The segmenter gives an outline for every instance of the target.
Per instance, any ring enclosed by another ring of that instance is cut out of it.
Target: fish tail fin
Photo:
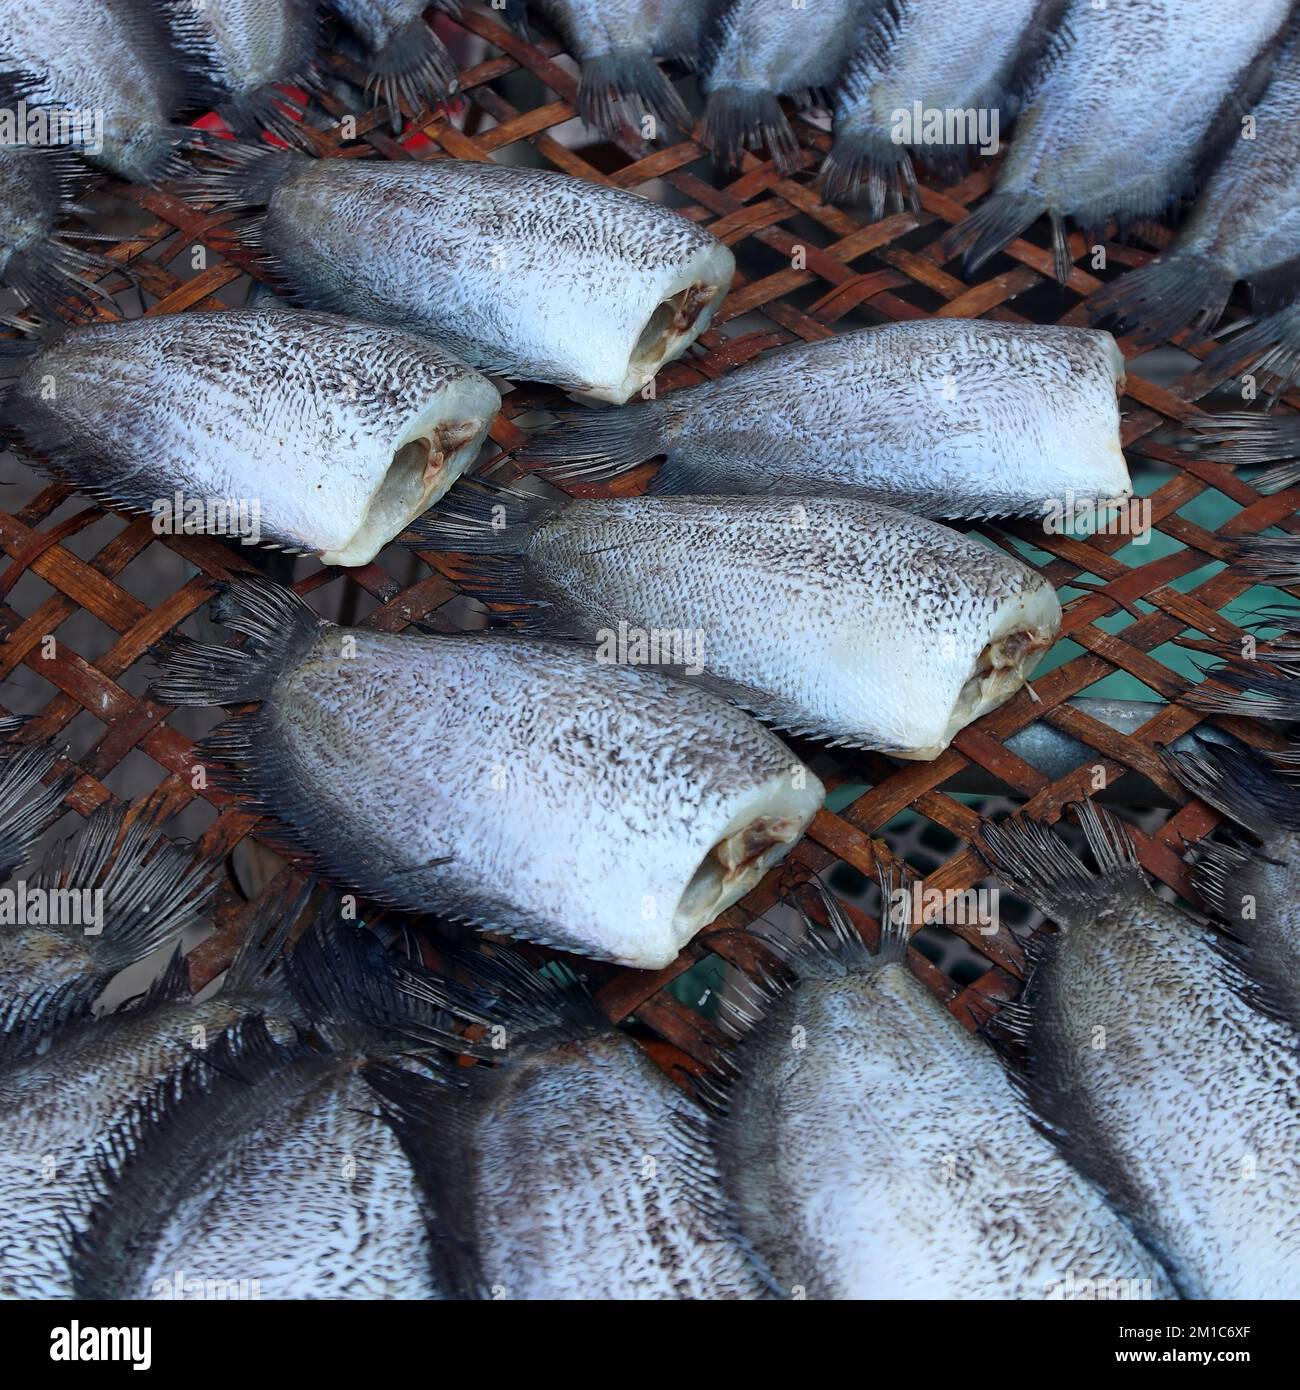
[[[411,1045],[432,1046],[455,1052],[464,1051],[466,1044],[456,1032],[454,1016],[403,986],[406,967],[383,947],[378,938],[361,922],[340,920],[337,902],[327,903],[284,963],[284,976],[291,995],[313,1024],[348,1034],[363,1034],[368,1050],[377,1050],[390,1042],[409,1050]]]
[[[651,55],[646,51],[623,49],[598,55],[583,62],[578,97],[578,110],[584,121],[613,137],[622,129],[624,115],[635,121],[646,115],[673,129],[689,132],[692,127],[692,118],[681,98]]]
[[[1256,860],[1257,856],[1248,846],[1207,837],[1196,844],[1196,860],[1189,871],[1189,883],[1196,897],[1208,912],[1222,920],[1241,926],[1243,905],[1238,885],[1244,870]]]
[[[265,206],[283,183],[305,167],[306,155],[268,145],[213,139],[201,134],[194,136],[193,146],[210,158],[198,173],[192,171],[180,189],[182,197],[212,205],[218,211],[246,214]]]
[[[1274,493],[1300,482],[1300,417],[1273,415],[1257,411],[1233,411],[1205,417],[1192,422],[1193,435],[1181,443],[1186,452],[1204,455],[1214,461],[1243,466],[1275,462],[1277,466],[1252,478],[1252,485],[1260,492]]]
[[[45,779],[59,760],[58,752],[45,744],[29,744],[6,749],[0,767],[0,879],[6,878],[25,861],[32,847],[44,832],[63,813],[65,797],[76,778],[76,773],[66,773],[47,785]]]
[[[1062,927],[1085,925],[1101,915],[1150,892],[1131,838],[1122,822],[1089,800],[1075,806],[1099,873],[1092,874],[1061,838],[1040,823],[1018,815],[983,827],[981,853],[993,869],[1019,894]]]
[[[141,814],[128,820],[126,806],[103,806],[93,812],[76,838],[62,846],[54,859],[65,861],[42,871],[35,883],[44,892],[102,893],[103,912],[96,934],[88,932],[86,922],[64,928],[76,932],[92,958],[105,973],[115,973],[140,960],[198,919],[199,913],[216,888],[218,862],[166,837],[156,820]]]
[[[1236,280],[1231,271],[1201,256],[1177,252],[1159,257],[1140,269],[1125,274],[1090,299],[1088,316],[1093,324],[1112,319],[1119,327],[1132,330],[1137,341],[1143,344],[1166,340],[1180,329],[1190,324],[1198,337],[1213,328],[1221,316]]]
[[[1300,831],[1300,787],[1287,780],[1258,755],[1202,741],[1202,752],[1163,750],[1163,760],[1177,780],[1190,792],[1260,837],[1274,830]]]
[[[1269,398],[1275,400],[1290,389],[1300,378],[1300,302],[1259,320],[1249,327],[1227,339],[1203,364],[1206,372],[1227,374],[1245,360],[1249,362],[1242,375],[1269,376],[1275,381]]]
[[[674,414],[667,401],[658,400],[601,410],[561,412],[554,423],[531,437],[516,455],[516,461],[529,466],[541,465],[538,471],[550,481],[599,482],[616,477],[667,451],[673,434]]]
[[[1300,678],[1290,674],[1277,674],[1262,669],[1264,660],[1239,663],[1225,663],[1209,667],[1204,673],[1210,680],[1229,689],[1220,689],[1203,682],[1181,695],[1181,703],[1201,712],[1251,718],[1288,721],[1300,719]]]
[[[479,1260],[473,1202],[467,1199],[465,1159],[471,1142],[469,1105],[464,1090],[454,1089],[412,1069],[389,1062],[371,1062],[361,1073],[380,1103],[380,1114],[395,1136],[413,1171],[419,1203],[429,1237],[436,1281],[446,1297],[461,1300],[481,1300],[490,1297]]]
[[[289,93],[276,84],[270,84],[256,90],[231,96],[220,102],[216,110],[232,131],[242,135],[260,130],[272,134],[291,146],[304,149],[309,153],[314,151],[310,129],[305,123],[305,107]]]
[[[101,254],[74,246],[62,234],[54,233],[44,239],[14,251],[5,267],[5,282],[40,314],[67,317],[71,314],[84,315],[92,309],[95,299],[111,304],[111,297],[94,282],[111,272],[126,273],[125,268]]]
[[[316,885],[310,878],[300,883],[288,883],[262,897],[245,926],[242,938],[222,982],[222,993],[234,997],[282,1001],[288,997],[281,969],[281,953],[306,908]]]
[[[818,183],[821,196],[827,201],[858,202],[865,184],[869,216],[874,220],[880,219],[887,211],[920,210],[920,196],[911,154],[908,148],[868,129],[840,131],[819,172]]]
[[[228,582],[220,596],[221,620],[234,631],[251,639],[241,648],[203,644],[181,636],[160,644],[155,653],[161,668],[152,688],[157,699],[171,705],[205,705],[239,703],[266,698],[283,670],[314,643],[326,623],[294,591],[258,577],[241,577]]]
[[[994,193],[977,209],[946,233],[940,243],[940,252],[945,262],[962,253],[962,271],[967,274],[974,272],[996,253],[1002,250],[1035,222],[1048,209],[1045,202],[1039,195],[1006,191]]]
[[[369,60],[366,89],[387,109],[393,133],[401,133],[403,120],[401,104],[404,99],[412,111],[418,112],[426,108],[435,109],[455,94],[459,86],[457,66],[446,46],[422,16],[418,15],[396,33],[387,45]]]
[[[735,87],[721,87],[708,94],[701,139],[726,171],[739,169],[745,150],[758,150],[766,146],[778,170],[785,175],[796,171],[801,165],[799,144],[777,96],[769,91]]]
[[[468,558],[455,562],[449,575],[463,592],[489,604],[509,606],[501,615],[524,629],[539,630],[545,626],[549,606],[536,594],[528,576],[526,558],[530,541],[538,528],[567,504],[474,480],[461,480],[438,506],[412,523],[400,542],[411,548],[451,551]]]
[[[1258,581],[1281,586],[1300,585],[1300,535],[1289,535],[1281,537],[1257,536],[1244,538],[1236,543],[1236,555],[1240,571]],[[1292,466],[1300,478],[1300,463]]]

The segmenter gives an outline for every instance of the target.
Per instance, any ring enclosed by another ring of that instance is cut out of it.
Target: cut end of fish
[[[671,954],[657,965],[667,965],[690,939],[754,887],[771,867],[785,857],[801,837],[824,799],[824,790],[818,780],[805,770],[802,789],[794,786],[790,778],[775,779],[759,791],[732,819],[701,861],[681,894],[673,915],[673,942]]]
[[[705,331],[729,289],[734,268],[734,256],[719,242],[715,250],[706,253],[705,264],[695,266],[690,280],[673,289],[657,303],[632,346],[624,376],[616,386],[594,387],[578,394],[589,399],[622,405],[652,381],[662,366],[678,357]]]
[[[475,460],[494,417],[495,412],[457,420],[440,419],[411,436],[411,431],[396,447],[390,467],[368,503],[360,525],[342,546],[321,553],[324,564],[354,566],[368,564],[381,548],[442,497]]]
[[[1056,592],[1045,584],[1008,602],[998,614],[989,641],[984,645],[950,712],[940,739],[934,745],[914,751],[898,752],[896,756],[912,760],[930,760],[942,753],[960,730],[1001,705],[1028,684],[1028,678],[1051,647],[1060,629],[1061,611]]]

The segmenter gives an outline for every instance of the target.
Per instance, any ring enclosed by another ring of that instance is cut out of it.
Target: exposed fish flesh
[[[48,112],[61,110],[92,118],[85,131],[63,130],[64,140],[93,162],[126,179],[152,182],[180,171],[183,166],[174,148],[182,132],[170,124],[178,110],[192,103],[194,93],[177,75],[181,69],[170,49],[164,19],[150,4],[129,0],[6,0],[0,34],[0,96],[12,108],[21,99]],[[102,119],[102,131],[93,128]]]
[[[621,635],[652,634],[688,672],[708,671],[745,688],[738,698],[766,721],[791,731],[915,758],[936,757],[959,729],[1016,693],[1060,628],[1060,606],[1052,586],[1014,558],[935,523],[858,499],[809,500],[792,509],[788,500],[759,498],[653,498],[552,501],[479,485],[464,485],[417,524],[414,534],[429,546],[485,556],[457,580],[485,602],[528,602],[522,618],[541,633],[573,636],[615,652]]]
[[[302,84],[310,78],[320,36],[317,0],[187,0],[162,0],[175,49],[187,66],[201,78],[224,121],[236,131],[263,128],[290,142],[302,141],[301,111],[278,84]]]
[[[825,94],[859,44],[871,5],[863,0],[809,0],[797,6],[786,0],[733,0],[705,30],[704,87],[707,96],[702,139],[726,168],[738,167],[744,150],[766,146],[781,173],[790,173],[801,167],[800,147],[778,98],[790,96],[801,106],[825,103]]]
[[[421,1177],[435,1221],[439,1280],[452,1297],[524,1300],[737,1299],[769,1296],[767,1277],[737,1237],[707,1145],[703,1111],[626,1035],[611,1028],[581,986],[552,982],[509,954],[456,960],[469,971],[470,998],[465,986],[413,977],[412,987],[442,1006],[473,1014],[478,996],[491,1001],[478,1018],[506,1040],[499,1065],[461,1071],[466,1087],[414,1090],[405,1077],[389,1075],[390,1112]]]
[[[226,208],[266,207],[265,215],[246,226],[245,239],[299,303],[429,334],[471,365],[495,374],[550,382],[598,399],[621,403],[650,382],[662,364],[679,356],[708,325],[731,284],[735,258],[720,242],[679,214],[633,194],[549,171],[448,159],[420,162],[315,160],[267,149],[218,151],[222,164],[195,182],[199,195]]]
[[[241,788],[313,851],[329,873],[374,901],[447,916],[623,964],[659,969],[793,846],[822,802],[822,785],[766,729],[721,698],[634,666],[598,663],[591,652],[570,644],[499,634],[414,637],[324,623],[296,594],[263,582],[240,580],[231,585],[231,627],[254,636],[257,652],[177,643],[155,688],[167,703],[203,705],[262,699],[261,710],[223,725],[205,744],[206,755],[232,766]]]
[[[1262,314],[1291,304],[1300,294],[1296,263],[1300,255],[1300,28],[1277,58],[1267,90],[1251,114],[1252,126],[1239,132],[1222,163],[1208,181],[1195,209],[1172,248],[1141,269],[1126,273],[1088,301],[1093,321],[1111,317],[1134,329],[1140,343],[1164,339],[1190,323],[1198,335],[1217,324],[1237,280],[1251,282],[1257,310]]]
[[[1023,1084],[1027,1101],[1076,1166],[1096,1183],[1164,1264],[1183,1298],[1294,1298],[1300,1290],[1300,1039],[1291,1027],[1251,1005],[1252,986],[1237,952],[1223,954],[1210,934],[1151,892],[1123,824],[1086,802],[1079,813],[1101,876],[1093,877],[1066,846],[1042,826],[1019,818],[983,829],[998,874],[1057,923],[1060,932],[1038,937],[1018,1018],[1028,1067]]]
[[[1072,0],[1063,20],[1072,42],[1047,68],[1027,99],[992,195],[949,233],[942,246],[948,256],[964,252],[963,268],[972,272],[1047,212],[1051,215],[1057,278],[1065,282],[1073,265],[1065,234],[1067,216],[1092,234],[1114,216],[1126,225],[1158,215],[1193,187],[1198,173],[1238,131],[1238,109],[1256,99],[1262,89],[1278,37],[1287,23],[1292,0],[1266,0],[1245,10],[1226,12],[1219,0],[1110,0],[1100,7],[1091,0]]]
[[[161,530],[216,532],[320,554],[327,564],[361,565],[443,492],[475,458],[499,407],[499,394],[489,381],[420,336],[322,314],[287,314],[229,310],[153,317],[73,328],[51,342],[36,342],[6,401],[0,428],[90,494],[127,509],[151,513]]]
[[[394,131],[402,130],[401,102],[404,98],[413,112],[443,102],[458,89],[457,65],[442,41],[423,17],[428,0],[330,0],[331,5],[361,40],[369,59],[368,88],[387,108]],[[460,12],[458,0],[435,0],[436,8],[456,17]]]
[[[560,33],[569,51],[582,66],[577,109],[587,123],[612,136],[618,134],[625,118],[637,121],[649,113],[657,122],[690,132],[693,120],[679,95],[654,61],[656,56],[698,62],[702,17],[700,0],[542,0],[537,7]]]
[[[801,976],[793,988],[753,986],[727,1009],[736,1031],[746,1037],[735,1057],[736,1078],[721,1089],[713,1141],[725,1193],[737,1211],[741,1232],[769,1267],[783,1296],[815,1298],[1099,1298],[1170,1297],[1170,1285],[1158,1263],[1097,1193],[1030,1125],[991,1048],[950,1017],[906,966],[907,926],[891,908],[878,955],[871,955],[836,901],[824,895],[832,936],[826,940],[805,921],[805,937],[775,943]]]
[[[528,462],[570,461],[548,475],[590,481],[614,476],[661,454],[667,457],[651,488],[663,493],[854,495],[932,517],[1047,514],[1052,503],[1097,503],[1128,498],[1132,489],[1120,443],[1118,396],[1125,382],[1124,360],[1109,333],[1050,326],[1016,327],[979,320],[929,319],[868,329],[781,350],[723,378],[618,411],[574,413],[529,442],[519,457]]]
[[[86,1012],[115,974],[145,957],[192,922],[215,885],[212,865],[171,841],[154,825],[139,815],[127,825],[125,809],[108,806],[95,811],[76,840],[54,849],[43,868],[30,881],[20,880],[0,891],[0,1059],[7,1061],[22,1054],[70,1018]]]
[[[865,182],[872,219],[882,217],[887,205],[920,209],[913,161],[931,168],[949,182],[961,177],[977,150],[986,157],[999,152],[1002,128],[1013,118],[1025,85],[1061,43],[1060,19],[1069,0],[1001,0],[963,8],[941,0],[895,0],[872,11],[864,39],[836,85],[833,103],[835,141],[820,173],[825,197],[856,200]]]

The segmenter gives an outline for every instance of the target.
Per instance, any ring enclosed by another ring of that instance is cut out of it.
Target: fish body
[[[292,142],[302,137],[287,95],[276,90],[277,84],[305,81],[311,72],[319,38],[319,18],[315,0],[220,0],[216,3],[195,4],[192,0],[163,0],[173,44],[179,54],[211,89],[222,116],[236,131],[261,126]]]
[[[187,98],[160,14],[137,0],[9,0],[0,29],[0,72],[17,79],[29,106],[94,114],[102,119],[102,149],[93,149],[94,140],[75,146],[93,162],[126,179],[153,182],[179,168],[174,151],[177,133],[170,123]]]
[[[260,656],[244,659],[228,649],[178,645],[156,686],[183,704],[228,703],[235,687],[264,702],[260,711],[219,731],[208,752],[236,770],[240,785],[311,848],[330,873],[367,897],[643,968],[664,967],[693,935],[748,890],[796,842],[823,799],[822,785],[762,726],[718,696],[629,665],[603,664],[575,645],[499,634],[415,637],[326,625],[291,592],[243,580],[233,587],[238,629],[259,632]]]
[[[1058,278],[1065,279],[1071,268],[1063,221],[1069,216],[1086,229],[1101,228],[1113,216],[1126,223],[1159,215],[1170,203],[1190,191],[1209,147],[1236,131],[1236,104],[1259,95],[1274,42],[1289,18],[1290,0],[1268,0],[1245,11],[1228,12],[1215,0],[1112,0],[1099,8],[1089,0],[1073,0],[1063,20],[1072,40],[1029,95],[991,197],[948,235],[946,252],[965,251],[964,267],[973,271],[1045,212],[1052,214]],[[1194,110],[1189,109],[1187,93],[1195,89]]]
[[[1290,1026],[1251,1005],[1249,979],[1189,917],[1151,894],[1124,828],[1087,802],[1080,813],[1101,876],[1093,878],[1076,857],[1042,827],[1020,820],[984,830],[998,873],[1057,923],[1061,932],[1040,938],[1018,1019],[1028,1056],[1025,1091],[1029,1104],[1060,1141],[1071,1160],[1101,1188],[1163,1262],[1183,1298],[1295,1298],[1300,1282],[1300,1038]]]
[[[1251,113],[1251,122],[1232,142],[1222,163],[1208,180],[1194,210],[1172,248],[1142,269],[1126,274],[1089,302],[1094,320],[1112,316],[1135,328],[1141,341],[1164,338],[1189,323],[1208,330],[1218,321],[1236,281],[1251,282],[1260,312],[1287,306],[1300,294],[1295,264],[1300,255],[1300,26],[1274,63],[1268,87]]]
[[[210,531],[320,554],[327,563],[363,565],[474,460],[499,406],[499,394],[487,380],[420,336],[328,315],[219,311],[144,318],[75,328],[33,352],[6,401],[4,425],[23,446],[85,489],[116,505],[153,514],[159,530]]]
[[[678,665],[709,672],[744,687],[741,701],[780,728],[913,758],[936,757],[958,729],[1012,695],[1057,634],[1061,612],[1053,587],[1016,560],[933,522],[857,499],[790,501],[764,498],[665,497],[547,502],[520,494],[467,486],[419,524],[416,532],[436,548],[489,554],[465,586],[482,599],[527,597],[538,630],[576,636],[615,653],[619,633],[682,634]]]
[[[615,475],[662,453],[667,459],[651,486],[657,492],[861,497],[926,516],[1046,515],[1052,504],[1122,500],[1132,493],[1120,442],[1118,395],[1125,381],[1123,358],[1110,334],[1050,326],[1016,327],[979,320],[933,319],[882,326],[783,349],[725,377],[616,412],[574,414],[521,451],[526,460],[568,464],[550,470],[555,477],[591,479]]]
[[[428,334],[471,365],[494,374],[547,381],[595,398],[621,403],[652,380],[660,366],[678,356],[706,328],[731,283],[735,258],[721,243],[677,213],[634,195],[553,172],[447,159],[428,162],[310,160],[272,151],[231,154],[232,167],[198,182],[208,195],[230,207],[265,205],[266,213],[250,232],[251,241],[292,295],[307,305]]]
[[[913,160],[958,177],[977,151],[986,156],[998,153],[1001,129],[1012,120],[1017,102],[1017,81],[1056,42],[1063,0],[1002,0],[962,9],[937,0],[899,0],[874,12],[862,43],[837,82],[834,95],[834,144],[820,175],[828,197],[856,197],[863,181],[867,182],[872,217],[882,216],[888,199],[919,209]],[[976,121],[949,126],[948,118],[969,113]],[[988,112],[998,123],[985,131],[977,120]],[[940,113],[939,130],[932,133],[927,124],[934,112]]]
[[[787,947],[801,976],[794,988],[740,1004],[747,1035],[735,1054],[736,1078],[726,1088],[712,1140],[724,1189],[738,1216],[741,1232],[769,1267],[783,1296],[814,1298],[1095,1298],[1169,1297],[1171,1289],[1158,1264],[1100,1197],[1029,1124],[991,1049],[948,1014],[905,965],[905,931],[885,940],[874,958],[829,898],[835,940]]]
[[[617,134],[626,116],[634,120],[647,112],[663,123],[689,131],[692,118],[671,84],[653,61],[657,56],[698,63],[703,14],[696,0],[561,0],[544,0],[539,7],[555,27],[582,68],[578,105],[583,119],[610,135]]]
[[[80,308],[94,292],[90,277],[101,275],[113,265],[96,254],[81,249],[57,231],[58,224],[72,210],[75,173],[71,159],[62,152],[22,146],[0,147],[0,283],[16,291],[28,304],[47,314],[63,314],[68,303]]]
[[[368,88],[387,105],[394,131],[402,129],[401,98],[405,98],[414,111],[443,102],[458,89],[457,65],[449,51],[422,15],[429,5],[423,0],[330,0],[331,5],[363,43],[369,62]],[[437,7],[454,16],[460,13],[457,0],[437,0]]]
[[[801,106],[820,101],[858,45],[872,4],[859,0],[808,0],[798,7],[787,0],[732,0],[706,30],[706,53],[703,69],[707,99],[703,131],[704,142],[728,168],[738,166],[744,149],[757,149],[766,144],[781,172],[791,172],[800,166],[800,150],[793,131],[778,101],[781,96],[793,97]]]
[[[505,953],[511,978],[488,989],[488,1012],[478,1014],[506,1042],[495,1066],[461,1070],[464,1088],[441,1088],[420,1105],[409,1105],[399,1090],[391,1095],[394,1124],[422,1179],[434,1223],[438,1279],[452,1297],[527,1300],[749,1299],[770,1296],[766,1273],[737,1236],[707,1145],[704,1111],[628,1037],[611,1029],[580,986],[550,983],[524,962]],[[464,986],[415,978],[415,989],[435,988],[439,1001],[456,1007]],[[484,962],[471,956],[464,961],[471,982],[480,983]],[[500,967],[502,954],[486,963]]]
[[[408,1162],[390,1126],[379,1115],[379,1102],[358,1069],[328,1073],[305,1087],[240,1142],[236,1155],[191,1221],[173,1233],[136,1289],[140,1296],[210,1297],[209,1280],[246,1289],[260,1299],[423,1299],[436,1296],[430,1268],[428,1236]]]

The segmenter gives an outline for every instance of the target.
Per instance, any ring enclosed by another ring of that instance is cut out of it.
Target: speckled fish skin
[[[21,74],[29,104],[103,112],[105,148],[99,153],[86,152],[87,158],[123,178],[150,182],[175,169],[173,150],[176,134],[170,124],[184,96],[160,18],[138,0],[7,0],[0,32],[0,72]]]
[[[412,518],[438,498],[474,459],[499,406],[499,393],[487,380],[420,336],[331,316],[230,310],[154,317],[76,328],[37,351],[11,389],[0,426],[87,491],[129,509],[154,513],[180,490],[187,500],[247,503],[249,517],[205,511],[203,528],[252,534],[280,547],[315,552],[330,564],[363,565]]]
[[[1205,140],[1236,133],[1237,116],[1225,106],[1257,89],[1256,60],[1266,53],[1288,19],[1290,0],[1266,0],[1242,10],[1227,10],[1219,0],[1113,0],[1099,8],[1089,0],[1074,0],[1064,20],[1074,42],[1047,70],[1022,111],[992,197],[950,234],[949,249],[966,248],[965,268],[974,269],[1048,210],[1059,221],[1068,215],[1086,229],[1099,228],[1112,216],[1128,221],[1155,216],[1192,187]]]
[[[801,981],[788,992],[757,1004],[759,1016],[736,1055],[739,1076],[725,1096],[713,1141],[725,1190],[737,1209],[741,1231],[768,1265],[785,1297],[1046,1299],[1102,1297],[1100,1281],[1118,1297],[1171,1297],[1171,1288],[1160,1267],[1100,1197],[1029,1124],[991,1049],[959,1024],[909,971],[898,940],[873,959],[845,922],[838,943],[819,952],[805,946],[795,961]],[[741,1006],[752,1022],[755,1000]]]
[[[406,636],[325,624],[294,595],[269,584],[240,581],[231,591],[239,631],[257,632],[260,655],[241,660],[232,649],[179,646],[154,687],[185,704],[233,703],[236,689],[265,703],[255,715],[223,725],[208,745],[209,753],[234,765],[242,786],[308,845],[331,874],[375,901],[428,911],[629,965],[658,969],[674,960],[681,946],[789,851],[821,803],[824,788],[772,734],[725,700],[636,666],[597,663],[592,653],[572,645],[503,635]]]
[[[262,1299],[428,1299],[437,1296],[431,1273],[427,1230],[417,1202],[410,1166],[391,1128],[376,1114],[378,1103],[359,1071],[347,1070],[325,1076],[241,1142],[232,1163],[193,1221],[158,1252],[138,1291],[141,1298],[166,1288],[168,1297],[204,1299],[208,1279],[235,1280]]]
[[[937,524],[858,499],[648,498],[547,503],[515,493],[467,487],[416,526],[434,547],[471,552],[480,549],[518,556],[504,567],[489,560],[470,591],[491,602],[502,591],[535,601],[539,629],[597,643],[624,624],[635,630],[698,634],[698,666],[746,688],[740,700],[777,727],[911,758],[936,757],[960,728],[1013,695],[1056,636],[1061,612],[1053,587],[1015,559]],[[493,529],[494,507],[508,524]]]
[[[553,469],[557,477],[592,478],[615,474],[662,453],[668,459],[651,484],[655,492],[678,493],[856,496],[934,518],[1043,514],[1048,500],[1126,499],[1132,490],[1120,443],[1118,395],[1125,380],[1123,357],[1109,333],[1047,326],[1016,327],[977,320],[933,319],[864,330],[782,350],[720,379],[616,412],[586,412],[531,440],[521,453],[528,460],[571,460],[572,466]]]
[[[229,989],[197,1004],[182,993],[180,965],[175,983],[154,1003],[72,1025],[56,1037],[48,1051],[0,1074],[0,1241],[0,1298],[66,1298],[74,1294],[69,1264],[70,1230],[81,1226],[90,1198],[85,1185],[98,1141],[145,1087],[179,1067],[196,1047],[205,1047],[224,1029],[256,1009],[268,1008],[267,997]]]
[[[767,144],[780,168],[787,172],[798,167],[799,154],[794,135],[776,99],[786,95],[808,105],[830,87],[858,45],[874,0],[809,0],[798,8],[785,0],[733,0],[707,28],[703,86],[707,94],[703,141],[728,165],[738,165],[742,150]]]
[[[1299,27],[1275,62],[1266,92],[1253,109],[1253,138],[1245,138],[1244,128],[1209,181],[1173,247],[1140,270],[1126,274],[1090,301],[1094,320],[1113,315],[1138,330],[1141,341],[1166,337],[1189,322],[1208,330],[1218,321],[1236,281],[1251,281],[1257,310],[1265,312],[1288,304],[1300,294],[1300,284],[1294,263],[1300,255],[1300,31]]]
[[[1021,1019],[1029,1055],[1027,1098],[1041,1118],[1056,1126],[1070,1159],[1107,1193],[1164,1263],[1184,1298],[1295,1298],[1300,1289],[1300,1035],[1252,1006],[1238,969],[1216,951],[1212,935],[1149,891],[1124,828],[1088,803],[1082,808],[1089,844],[1104,873],[1095,881],[1055,836],[1029,822],[984,830],[1001,877],[1043,909],[1063,930],[1040,938]]]
[[[510,960],[511,982],[489,988],[490,1010],[476,1013],[462,1002],[465,986],[415,972],[411,987],[482,1021],[499,1041],[494,1066],[459,1071],[464,1088],[438,1088],[415,1125],[395,1119],[435,1215],[438,1280],[451,1297],[517,1300],[751,1299],[771,1296],[767,1275],[738,1236],[707,1145],[706,1112],[626,1035],[611,1028],[582,988],[549,981],[510,953],[496,953],[486,967]],[[463,953],[453,958],[458,979],[481,983],[484,958]]]
[[[874,13],[862,44],[841,75],[834,92],[834,144],[822,171],[822,183],[829,197],[856,196],[864,172],[870,170],[878,184],[870,189],[873,216],[883,215],[887,192],[914,207],[919,206],[910,159],[957,174],[976,156],[976,145],[949,146],[922,141],[920,131],[912,130],[913,140],[896,140],[899,111],[911,121],[918,102],[923,112],[996,111],[999,125],[992,138],[1000,143],[1014,115],[1013,84],[1022,69],[1049,40],[1062,0],[986,0],[978,6],[955,6],[944,0],[897,0]]]
[[[425,162],[320,160],[256,151],[229,155],[236,167],[200,182],[210,195],[230,206],[266,205],[266,215],[250,232],[250,240],[294,297],[304,304],[429,334],[473,366],[500,375],[550,382],[598,399],[621,403],[652,380],[660,366],[680,355],[708,325],[731,283],[735,258],[719,241],[675,212],[632,194],[554,172],[448,159]]]

